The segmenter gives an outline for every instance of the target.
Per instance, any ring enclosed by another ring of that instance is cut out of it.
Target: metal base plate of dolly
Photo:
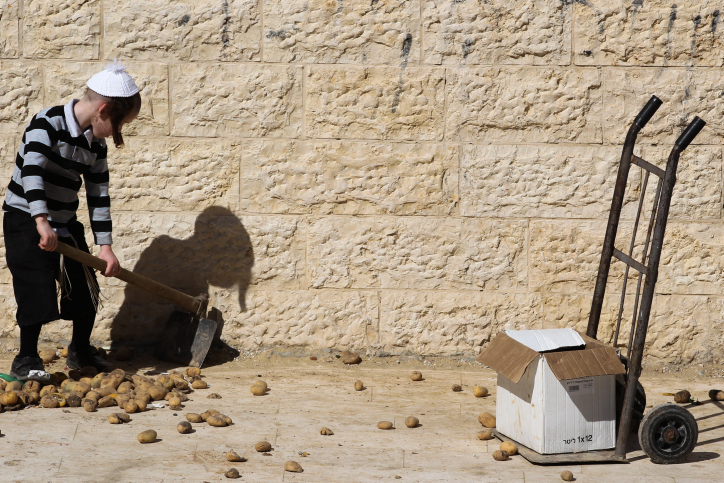
[[[645,394],[639,382],[643,354],[668,215],[680,156],[707,123],[696,116],[676,141],[663,170],[633,154],[637,136],[663,103],[653,95],[630,126],[624,143],[612,200],[592,302],[586,336],[596,339],[611,264],[614,258],[625,264],[625,270],[613,346],[617,347],[630,268],[638,272],[636,291],[626,356],[618,352],[626,368],[623,380],[623,396],[616,398],[617,418],[616,447],[611,450],[543,455],[516,443],[522,456],[533,463],[544,464],[565,464],[610,462],[625,463],[628,439],[638,423],[638,437],[641,447],[654,463],[665,464],[678,463],[691,453],[698,439],[698,428],[694,416],[683,407],[672,404],[662,404],[643,414],[645,407]],[[630,169],[633,164],[644,172],[632,235],[626,253],[614,247]],[[646,233],[646,239],[638,259],[634,254],[638,229],[650,174],[658,179]],[[502,440],[513,441],[495,430],[494,435]]]

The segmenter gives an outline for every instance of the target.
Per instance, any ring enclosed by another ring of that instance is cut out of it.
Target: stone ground
[[[472,361],[401,358],[370,359],[357,366],[345,366],[331,354],[322,352],[316,362],[307,356],[261,353],[222,363],[213,361],[202,372],[210,388],[192,393],[183,410],[156,409],[133,415],[130,424],[110,425],[105,418],[119,408],[106,408],[90,414],[79,408],[46,410],[35,408],[0,414],[0,473],[4,482],[84,482],[111,480],[117,482],[225,481],[224,472],[235,466],[242,475],[240,481],[263,482],[299,481],[506,482],[556,482],[562,470],[571,469],[579,482],[639,482],[696,483],[721,481],[724,468],[724,404],[708,402],[707,391],[713,386],[724,387],[720,376],[702,367],[666,371],[646,367],[642,380],[651,405],[672,401],[661,393],[687,388],[703,403],[689,408],[699,421],[700,434],[697,448],[685,463],[672,466],[654,465],[640,450],[629,453],[630,465],[534,466],[517,455],[507,462],[495,462],[491,455],[499,444],[477,440],[477,415],[484,411],[495,412],[495,374]],[[193,434],[181,435],[174,428],[187,412],[200,413],[212,407],[233,418],[234,425],[222,429],[195,423]],[[126,370],[169,369],[141,356],[119,366]],[[257,379],[266,380],[271,389],[265,397],[254,397],[248,387]],[[157,430],[159,441],[141,446],[135,436],[145,429]],[[263,440],[271,442],[274,449],[268,456],[254,451],[254,443]],[[249,460],[242,463],[228,463],[223,455],[231,448]],[[283,464],[292,459],[303,465],[304,473],[283,472]],[[476,384],[491,388],[492,396],[476,399],[471,391]],[[0,371],[8,372],[13,353],[0,353]],[[410,414],[420,418],[421,427],[408,429],[402,421]],[[392,420],[397,428],[386,432],[375,427],[379,420]],[[416,383],[409,379],[410,370],[421,370],[425,380]],[[366,389],[357,393],[352,386],[357,379],[364,381]],[[335,431],[333,436],[320,436],[322,425]],[[463,385],[462,393],[451,392],[454,382]],[[221,393],[223,399],[206,399],[210,392]],[[53,364],[51,370],[63,370],[63,359]]]

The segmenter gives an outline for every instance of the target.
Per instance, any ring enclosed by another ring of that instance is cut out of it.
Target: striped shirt
[[[8,188],[3,206],[3,211],[20,211],[32,215],[47,214],[50,226],[61,235],[67,230],[67,226],[77,220],[76,214],[79,204],[78,192],[84,180],[91,227],[97,245],[108,245],[112,243],[112,226],[110,214],[110,198],[108,192],[109,175],[107,161],[107,149],[104,139],[95,138],[90,127],[83,133],[74,116],[73,107],[78,100],[74,99],[66,105],[44,109],[34,116],[25,131],[16,158],[16,165]]]

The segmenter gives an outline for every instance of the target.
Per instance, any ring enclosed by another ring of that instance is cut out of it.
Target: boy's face
[[[103,139],[112,136],[113,132],[112,125],[109,113],[109,105],[106,103],[100,103],[97,109],[97,115],[92,118],[91,123],[93,134],[96,138]],[[138,114],[131,113],[123,120],[119,126],[119,132],[122,132],[123,126],[136,118]]]

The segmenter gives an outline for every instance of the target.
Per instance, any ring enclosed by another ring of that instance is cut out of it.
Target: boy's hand
[[[117,276],[120,272],[121,268],[119,262],[116,257],[112,250],[111,245],[102,245],[98,258],[99,258],[107,262],[106,271],[102,274],[107,277],[112,277]]]
[[[47,220],[47,215],[39,215],[35,217],[37,231],[41,238],[40,243],[37,245],[43,250],[53,252],[57,247],[57,235],[53,229],[50,226]]]

